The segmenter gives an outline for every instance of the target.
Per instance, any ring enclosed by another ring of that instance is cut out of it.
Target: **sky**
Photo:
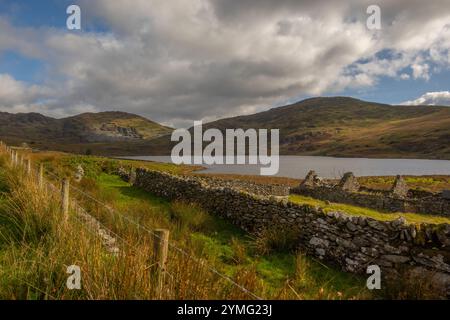
[[[0,112],[36,112],[55,117],[63,117],[85,112],[124,111],[138,114],[172,127],[190,127],[196,120],[210,121],[220,118],[257,112],[315,96],[348,96],[376,102],[397,104],[450,105],[450,0],[377,0],[381,15],[381,29],[369,29],[366,22],[371,15],[366,12],[373,0],[351,0],[345,1],[317,0],[144,0],[14,1],[0,0]],[[68,30],[66,8],[73,3],[81,8],[81,30]]]

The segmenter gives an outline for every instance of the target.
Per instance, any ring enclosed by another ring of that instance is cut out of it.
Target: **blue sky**
[[[446,70],[432,75],[429,80],[421,79],[410,79],[404,80],[396,78],[386,77],[381,77],[376,86],[357,90],[344,90],[341,95],[348,96],[352,96],[357,97],[363,100],[372,101],[391,104],[395,104],[410,100],[413,100],[427,92],[440,92],[449,90],[450,76],[450,71]]]
[[[0,1],[0,12],[4,15],[10,18],[13,23],[18,26],[25,26],[40,27],[44,26],[61,28],[65,27],[65,20],[62,14],[69,5],[77,2],[61,0],[36,1],[30,0],[21,0],[19,1]]]
[[[394,6],[388,1],[379,1],[384,24],[382,31],[372,32],[365,27],[364,1],[350,0],[345,5],[330,1],[305,1],[298,5],[286,0],[275,4],[266,2],[209,0],[135,1],[132,6],[126,1],[87,0],[11,1],[0,0],[0,83],[5,89],[0,89],[0,110],[14,112],[36,111],[59,117],[86,111],[120,110],[138,113],[170,125],[181,126],[194,120],[207,120],[233,115],[262,111],[272,106],[320,95],[324,96],[343,95],[384,103],[450,104],[450,50],[449,29],[450,5],[444,1],[431,0],[436,6],[408,5],[408,1],[401,0]],[[66,7],[71,4],[80,5],[82,12],[82,30],[71,31],[66,29]]]
[[[0,3],[0,15],[7,19],[16,26],[21,27],[28,27],[39,28],[43,27],[60,28],[65,28],[66,23],[65,18],[62,14],[70,1],[34,1],[30,0],[14,1],[2,1]],[[45,61],[28,57],[12,49],[8,50],[0,51],[0,73],[6,73],[12,75],[15,79],[31,83],[38,83],[42,80],[39,75],[45,67]]]

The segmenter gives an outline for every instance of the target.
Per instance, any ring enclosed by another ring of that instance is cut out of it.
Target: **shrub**
[[[297,247],[299,242],[300,235],[300,231],[295,228],[288,228],[284,226],[276,224],[271,224],[273,225],[259,232],[255,240],[255,245],[257,253],[262,255],[266,255],[272,252],[277,251],[286,252],[290,252],[294,251]]]

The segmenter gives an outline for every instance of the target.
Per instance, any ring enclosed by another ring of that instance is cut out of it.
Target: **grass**
[[[429,176],[404,176],[405,181],[409,187],[409,188],[413,189],[426,191],[433,192],[439,192],[445,189],[450,189],[450,176],[436,175],[431,175]],[[378,177],[359,177],[358,180],[361,185],[374,189],[388,190],[392,187],[395,177],[389,176],[380,176]]]
[[[324,209],[325,212],[339,211],[347,213],[351,215],[360,216],[366,216],[377,220],[386,221],[391,221],[403,217],[410,223],[429,223],[433,224],[450,223],[450,218],[424,214],[410,213],[386,213],[364,207],[360,207],[346,204],[335,203],[331,203],[313,198],[299,195],[290,195],[289,198],[291,202],[302,204],[308,204],[314,206],[318,206]]]
[[[254,268],[258,279],[262,281],[263,286],[269,295],[276,295],[285,286],[287,282],[295,278],[296,256],[293,252],[276,252],[261,255],[255,250],[257,239],[251,238],[242,231],[223,219],[208,214],[196,207],[180,203],[170,203],[150,195],[128,184],[115,175],[101,174],[98,181],[102,192],[116,192],[115,198],[120,207],[133,207],[145,204],[157,207],[163,211],[166,217],[170,217],[177,227],[182,229],[189,234],[189,242],[194,242],[196,247],[201,248],[200,252],[227,274],[231,276],[243,268]],[[346,299],[369,294],[364,291],[361,279],[337,270],[328,268],[306,256],[311,270],[305,271],[309,278],[308,284],[303,286],[301,292],[303,298],[312,298],[324,291],[329,297]],[[240,251],[240,257],[236,259],[236,252]],[[171,233],[180,234],[179,230]],[[181,215],[183,221],[179,221]]]
[[[117,256],[108,255],[98,237],[70,214],[69,224],[62,226],[58,199],[36,189],[36,185],[19,171],[10,167],[4,156],[0,157],[0,298],[7,299],[182,299],[248,299],[248,296],[208,270],[202,262],[217,269],[259,296],[269,299],[366,299],[379,298],[365,288],[365,279],[338,270],[308,256],[291,245],[296,234],[274,229],[268,230],[256,236],[250,236],[224,219],[206,212],[194,204],[167,201],[136,188],[112,173],[117,167],[130,165],[128,161],[54,153],[33,154],[34,161],[42,161],[48,170],[61,176],[72,176],[80,163],[87,174],[80,183],[72,185],[72,196],[104,225],[125,240],[119,242],[122,253]],[[152,234],[130,223],[128,218],[146,229],[165,228],[170,230],[171,243],[196,259],[190,259],[173,248],[169,249],[168,276],[165,282],[165,292],[160,296],[155,294],[153,278],[149,261],[152,251]],[[350,214],[367,216],[380,220],[390,220],[403,215],[410,223],[449,223],[450,219],[416,214],[389,214],[343,204],[330,204],[310,198],[294,195],[290,199],[295,202],[321,206],[327,211],[343,211]],[[66,267],[72,264],[80,265],[84,278],[82,291],[70,291],[65,288]],[[186,174],[190,169],[170,165],[144,162],[148,168]],[[115,210],[109,209],[87,197],[86,192]]]
[[[79,165],[83,167],[86,177],[95,178],[102,172],[112,172],[120,167],[129,168],[145,168],[151,170],[163,171],[175,174],[187,174],[199,169],[197,166],[177,165],[169,163],[163,163],[148,161],[111,159],[105,157],[91,156],[85,156],[59,152],[47,151],[49,152],[43,152],[29,153],[28,155],[35,163],[43,163],[48,170],[57,174],[60,176],[68,176],[73,175]]]
[[[328,267],[294,250],[261,254],[255,248],[256,240],[225,220],[204,211],[193,204],[167,201],[143,192],[104,170],[94,157],[69,159],[67,155],[50,158],[40,158],[53,173],[68,173],[82,160],[88,176],[79,184],[73,186],[71,193],[88,211],[123,240],[119,242],[120,252],[116,257],[108,254],[98,236],[71,213],[67,223],[62,222],[57,195],[40,191],[35,181],[21,171],[10,167],[4,157],[0,155],[0,267],[0,299],[217,299],[249,299],[249,296],[208,270],[199,260],[219,270],[259,296],[270,299],[353,299],[370,298],[371,294],[365,289],[364,279]],[[171,243],[197,259],[191,259],[170,248],[165,289],[161,296],[155,294],[153,278],[148,258],[152,255],[151,234],[131,223],[123,217],[133,220],[149,230],[157,228],[166,228],[170,230]],[[64,284],[67,278],[66,267],[73,264],[80,266],[82,273],[82,290],[68,290]],[[91,200],[78,190],[89,193],[115,210],[114,212]]]

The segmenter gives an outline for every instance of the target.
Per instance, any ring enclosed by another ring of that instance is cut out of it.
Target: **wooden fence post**
[[[163,229],[155,229],[153,236],[153,255],[152,264],[153,268],[151,268],[152,274],[156,280],[156,294],[160,300],[161,299],[163,290],[167,259],[168,252],[169,236],[169,230]]]
[[[44,176],[44,167],[42,162],[39,167],[38,178],[38,185],[41,190],[43,189],[44,185],[44,180],[43,182]]]
[[[62,184],[61,190],[62,204],[62,211],[64,219],[64,221],[67,221],[68,217],[69,209],[69,205],[70,201],[69,196],[69,192],[70,184],[69,179],[65,178],[67,179],[63,179]]]
[[[30,159],[26,159],[25,161],[26,165],[26,171],[28,175],[31,175],[31,161]]]

